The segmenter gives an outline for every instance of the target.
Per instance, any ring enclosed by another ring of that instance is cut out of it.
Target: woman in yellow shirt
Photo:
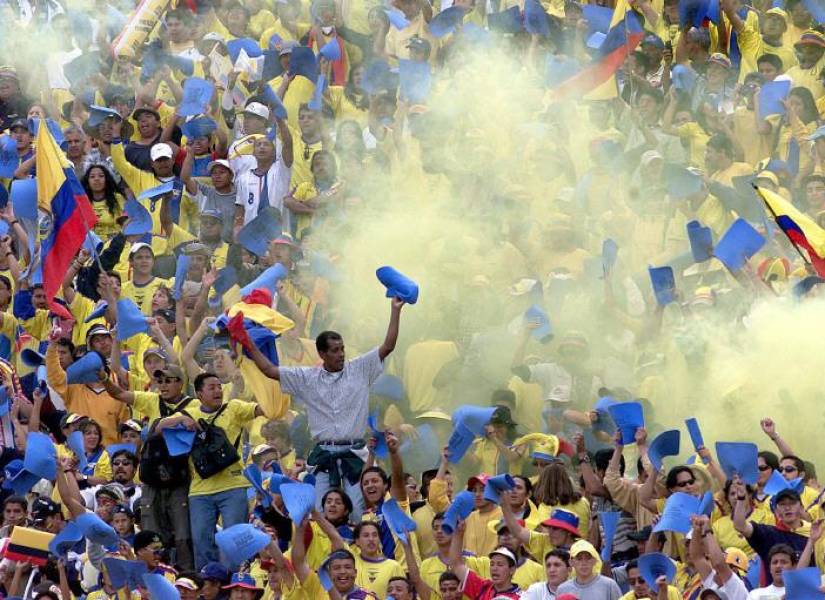
[[[764,506],[754,503],[754,489],[740,481],[727,480],[724,489],[724,510],[725,514],[713,521],[712,526],[713,533],[718,541],[721,548],[735,547],[741,550],[751,558],[756,554],[744,537],[734,528],[732,520],[733,505],[740,499],[745,499],[749,510],[747,520],[755,523],[772,525],[776,522],[772,513]]]
[[[88,168],[82,179],[82,184],[98,218],[94,231],[104,242],[120,231],[120,226],[117,221],[123,212],[124,198],[117,190],[117,185],[110,171],[104,165],[96,164]]]

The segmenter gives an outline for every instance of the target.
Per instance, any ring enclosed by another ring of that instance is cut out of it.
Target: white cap
[[[202,41],[214,41],[219,42],[225,44],[225,40],[223,36],[216,32],[210,32],[203,36]]]
[[[503,556],[507,558],[511,561],[511,564],[515,566],[517,563],[516,557],[514,555],[508,548],[504,547],[499,547],[489,554],[490,558],[494,555],[499,555]]]
[[[208,163],[207,168],[207,173],[210,174],[214,166],[221,166],[229,170],[234,177],[235,173],[229,162],[225,159],[217,159]]]
[[[157,143],[151,147],[150,152],[150,157],[153,162],[162,158],[167,158],[171,159],[173,157],[173,153],[172,149],[168,144],[164,143]]]
[[[270,113],[269,109],[265,105],[258,102],[251,102],[245,107],[243,112],[251,114],[267,120],[269,119]]]
[[[292,40],[288,41],[285,41],[281,47],[279,51],[279,56],[288,55],[292,53],[293,49],[299,46],[299,42]]]
[[[143,242],[139,242],[132,245],[129,251],[129,256],[133,255],[143,248],[148,248],[154,256],[154,252],[150,244]]]

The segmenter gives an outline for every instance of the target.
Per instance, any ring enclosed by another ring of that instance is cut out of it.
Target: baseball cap
[[[647,35],[643,39],[641,45],[648,44],[653,45],[661,49],[665,49],[665,45],[663,41],[660,37],[652,33]]]
[[[766,11],[765,15],[774,15],[779,17],[786,21],[787,21],[787,12],[783,9],[779,7],[774,7]]]
[[[556,600],[580,600],[579,597],[574,594],[570,593],[565,593],[560,595],[556,596]]]
[[[585,540],[578,540],[571,546],[569,554],[571,558],[575,557],[583,553],[587,553],[595,559],[600,560],[599,553],[591,543]]]
[[[229,162],[225,159],[217,159],[208,163],[207,168],[207,173],[211,173],[212,169],[216,166],[221,166],[230,171],[234,177],[235,173]],[[251,104],[257,104],[256,102]]]
[[[88,418],[84,416],[76,413],[67,413],[61,418],[60,423],[60,428],[64,428],[68,426],[79,422]]]
[[[255,579],[248,573],[233,573],[229,584],[224,586],[223,589],[231,589],[236,588],[249,589],[257,591],[263,591],[263,589],[257,586]]]
[[[222,584],[226,584],[230,578],[230,572],[225,566],[218,562],[209,562],[200,569],[200,574],[202,578],[216,581]]]
[[[748,557],[741,549],[734,547],[730,547],[725,550],[725,560],[727,564],[739,570],[743,573],[747,572],[749,565],[749,561]]]
[[[171,377],[180,379],[182,381],[184,378],[183,372],[179,366],[175,364],[169,364],[163,369],[159,369],[154,371],[153,375],[156,379],[161,376]]]
[[[498,547],[488,555],[491,559],[495,555],[499,555],[504,557],[508,559],[512,566],[515,566],[517,562],[515,556],[510,550],[505,547]]]
[[[102,485],[95,493],[95,497],[105,495],[116,501],[116,503],[121,504],[125,502],[126,498],[122,488],[117,484],[111,483]]]
[[[212,251],[209,247],[202,243],[197,241],[192,241],[185,245],[183,249],[183,254],[187,256],[201,255],[207,257],[207,258],[212,256]],[[174,322],[174,311],[172,311],[170,322]]]
[[[145,106],[144,107],[140,107],[134,110],[132,115],[135,120],[139,119],[140,116],[145,113],[151,114],[159,120],[161,119],[159,112],[153,108]]]
[[[473,487],[477,484],[484,486],[490,477],[487,473],[481,473],[475,476],[471,476],[467,481],[467,488],[469,489]]]
[[[178,587],[192,591],[196,591],[200,589],[195,582],[191,579],[186,577],[180,577],[175,580],[174,585],[177,589]]]
[[[120,424],[119,429],[119,433],[123,433],[125,431],[132,431],[141,432],[143,428],[139,422],[134,419],[129,419]]]
[[[10,124],[9,130],[12,131],[17,128],[22,128],[29,132],[29,127],[28,123],[26,119],[16,119]]]
[[[50,516],[61,513],[61,505],[48,498],[42,497],[38,497],[32,504],[31,512],[32,518],[35,523],[43,521]]]
[[[417,50],[429,53],[431,50],[431,45],[429,41],[417,35],[414,35],[409,39],[407,44],[407,48],[413,50]]]
[[[143,357],[145,361],[147,356],[154,355],[164,360],[168,360],[166,353],[161,348],[157,347],[152,347],[147,349],[144,353]]]
[[[731,69],[732,64],[729,58],[725,55],[717,52],[710,55],[710,56],[707,60],[708,64],[715,64],[720,66],[726,69]]]
[[[244,109],[243,114],[251,114],[255,116],[259,117],[265,120],[269,120],[270,112],[268,107],[261,103],[257,102],[249,102]]]
[[[202,41],[215,41],[220,43],[225,44],[225,40],[223,36],[216,32],[210,32],[203,36]]]
[[[765,179],[771,181],[774,185],[779,186],[779,180],[775,173],[766,170],[760,172],[756,175],[756,179]]]
[[[574,513],[561,509],[554,509],[549,518],[542,521],[541,525],[552,527],[566,531],[577,537],[582,537],[579,528],[579,517]]]
[[[117,504],[113,510],[113,514],[123,514],[130,518],[134,518],[134,512],[127,506],[123,504]]]
[[[0,66],[0,78],[5,78],[18,79],[17,71],[15,67],[8,65]]]
[[[797,42],[795,42],[794,46],[800,46],[811,45],[825,48],[825,35],[813,29],[804,31]]]
[[[152,161],[155,161],[164,158],[172,159],[173,153],[171,146],[168,144],[162,142],[153,145],[150,150],[150,157]]]
[[[771,498],[771,508],[774,509],[779,502],[786,499],[790,499],[797,502],[801,502],[801,498],[799,493],[792,489],[787,488],[780,491]]]
[[[267,444],[259,444],[253,448],[251,455],[252,457],[256,457],[267,452],[274,452],[275,450],[273,447]]]
[[[129,251],[129,256],[133,255],[143,248],[147,248],[151,251],[154,257],[154,251],[150,244],[143,242],[139,242],[132,245]]]
[[[89,341],[93,336],[100,335],[106,335],[111,337],[111,333],[109,329],[104,325],[99,323],[92,326],[88,331],[86,336],[86,340]]]
[[[136,533],[133,544],[133,548],[135,552],[150,546],[154,546],[154,549],[163,549],[163,543],[161,537],[156,532],[148,530],[142,530]]]
[[[210,217],[218,220],[222,220],[222,215],[220,211],[215,209],[203,209],[200,214],[201,217]]]
[[[647,541],[652,533],[652,527],[649,525],[637,531],[631,532],[627,534],[628,539],[638,542],[643,541]]]

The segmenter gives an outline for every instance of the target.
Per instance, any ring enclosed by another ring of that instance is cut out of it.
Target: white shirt
[[[343,370],[338,372],[328,372],[323,366],[313,367],[279,367],[281,390],[306,407],[308,423],[312,437],[317,441],[331,441],[361,439],[366,433],[370,387],[383,372],[383,363],[380,358],[378,347],[345,363]]]
[[[256,217],[259,211],[259,206],[262,201],[281,212],[281,220],[284,231],[291,231],[289,211],[284,210],[283,199],[289,192],[289,185],[291,177],[291,167],[286,167],[280,157],[268,170],[265,176],[258,176],[253,169],[236,178],[236,206],[242,206],[244,210],[244,225]],[[266,186],[267,198],[262,200],[261,196]]]
[[[769,585],[769,586],[752,590],[747,597],[750,600],[779,600],[784,598],[785,590],[784,586],[782,587],[778,587],[773,584]]]
[[[718,591],[722,591],[728,596],[729,600],[747,600],[752,597],[748,595],[748,591],[742,579],[735,575],[731,575],[728,580],[724,582],[721,586],[715,582],[716,572],[714,569],[710,574],[702,583],[704,588]]]
[[[553,591],[550,591],[547,582],[537,582],[532,584],[523,592],[522,599],[525,600],[555,600],[557,594]]]

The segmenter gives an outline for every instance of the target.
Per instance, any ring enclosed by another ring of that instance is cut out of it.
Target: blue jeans
[[[191,529],[195,558],[195,569],[198,571],[209,562],[221,560],[215,541],[215,536],[217,521],[220,514],[223,529],[237,524],[247,522],[247,493],[245,488],[239,488],[213,494],[189,496],[189,506]],[[236,566],[234,557],[224,557],[226,562]]]
[[[341,482],[343,489],[353,503],[353,510],[349,520],[352,522],[359,522],[364,511],[365,505],[359,481],[352,485],[344,476]],[[319,512],[323,511],[322,501],[324,495],[330,488],[330,479],[328,473],[318,472],[314,472],[316,496],[316,508]],[[328,451],[345,453],[349,451],[349,446],[333,446],[321,445],[321,448]]]

